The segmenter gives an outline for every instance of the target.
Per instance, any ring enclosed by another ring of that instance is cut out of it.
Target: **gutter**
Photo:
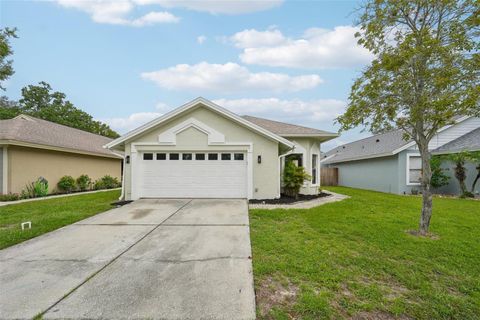
[[[122,158],[123,164],[122,176],[121,187],[121,194],[119,198],[119,200],[123,200],[124,199],[125,181],[125,171],[126,168],[125,157],[126,159],[125,155],[122,155],[111,150],[110,150],[112,153]]]

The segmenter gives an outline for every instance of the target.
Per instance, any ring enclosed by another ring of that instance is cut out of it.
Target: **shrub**
[[[47,195],[48,195],[48,182],[45,178],[41,177],[39,177],[36,181],[26,185],[24,190],[22,190],[21,194],[21,198],[28,198],[43,197]]]
[[[20,199],[20,195],[15,193],[10,193],[8,194],[0,194],[0,201],[15,201]]]
[[[439,188],[441,187],[449,184],[450,177],[444,173],[448,169],[444,169],[441,167],[442,161],[442,157],[437,156],[433,156],[430,161],[432,173],[431,180],[431,184],[433,188]]]
[[[69,193],[74,190],[75,190],[76,185],[75,180],[72,176],[63,176],[59,181],[57,184],[59,190],[64,192]]]
[[[118,180],[118,179],[109,175],[106,175],[101,178],[97,180],[96,179],[94,186],[95,190],[105,189],[109,189],[116,188],[121,186],[121,184]]]
[[[295,197],[297,199],[301,187],[305,181],[310,179],[312,177],[306,173],[304,168],[298,166],[292,161],[286,161],[285,168],[283,174],[283,179],[285,194],[289,196]]]
[[[76,179],[76,183],[79,190],[84,191],[90,188],[90,186],[92,182],[91,178],[88,175],[84,174],[83,174]]]

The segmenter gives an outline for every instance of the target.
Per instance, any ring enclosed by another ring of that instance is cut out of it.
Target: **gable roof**
[[[337,137],[338,134],[312,128],[281,122],[247,115],[245,115],[241,117],[255,124],[283,137],[301,136],[332,137]]]
[[[221,114],[231,120],[259,134],[292,148],[294,144],[286,139],[270,131],[247,120],[224,108],[216,104],[211,101],[201,97],[198,97],[174,110],[149,122],[106,144],[104,147],[111,149],[134,137],[139,135],[152,128],[165,122],[190,110],[199,106],[205,107],[213,111]]]
[[[412,139],[407,141],[403,139],[403,131],[399,129],[381,134],[375,135],[337,147],[325,153],[322,163],[326,164],[358,160],[381,157],[394,155],[402,151],[415,145],[415,143]],[[456,117],[454,125],[471,117],[468,116],[464,116],[462,117]],[[437,131],[439,133],[451,127],[453,125],[448,125]]]
[[[480,151],[480,128],[478,128],[464,135],[441,146],[433,151],[433,153],[454,153],[464,151]]]
[[[40,119],[25,115],[20,115],[14,118],[5,120],[0,120],[0,143],[4,142],[8,144],[26,145],[33,145],[43,148],[76,153],[91,154],[102,156],[119,158],[119,157],[110,151],[103,148],[104,144],[109,143],[112,139],[77,129]]]
[[[403,134],[402,130],[395,130],[383,134],[379,134],[350,143],[337,147],[325,153],[324,158],[332,156],[330,159],[324,161],[324,163],[331,163],[356,160],[393,155],[395,151],[407,145],[411,141],[405,141],[403,138]]]

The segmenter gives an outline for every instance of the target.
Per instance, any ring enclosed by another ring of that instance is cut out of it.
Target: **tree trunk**
[[[480,178],[480,165],[476,167],[476,168],[478,172],[476,177],[472,185],[471,192],[473,194],[475,194],[475,188],[476,184]]]
[[[432,203],[431,180],[431,167],[430,163],[431,155],[428,149],[428,142],[424,141],[418,145],[422,160],[422,177],[421,181],[422,193],[422,211],[420,219],[419,228],[419,232],[421,235],[425,235],[428,233],[432,211]]]

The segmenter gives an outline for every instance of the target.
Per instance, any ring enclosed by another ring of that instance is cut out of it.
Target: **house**
[[[120,178],[122,161],[120,156],[102,147],[113,139],[105,137],[51,122],[25,115],[20,115],[12,119],[0,120],[0,194],[15,193],[21,193],[27,184],[36,181],[39,177],[43,177],[49,181],[49,192],[52,192],[60,178],[66,175],[70,175],[76,178],[84,173],[94,180],[106,175]]]
[[[325,153],[322,158],[322,166],[338,168],[338,184],[344,186],[400,194],[408,194],[420,190],[421,160],[415,141],[405,141],[402,130],[395,130],[382,134],[376,135],[337,147]],[[480,117],[465,117],[457,118],[454,124],[441,128],[430,142],[429,149],[433,154],[437,153],[457,152],[462,150],[477,151],[479,144]],[[459,186],[453,175],[452,165],[447,172],[451,177],[449,185],[434,191],[441,193],[454,194],[460,194]],[[474,164],[467,164],[467,185],[476,175],[476,170]]]
[[[312,175],[312,179],[304,184],[301,192],[305,194],[317,194],[320,183],[320,143],[335,138],[337,134],[315,129],[259,118],[246,116],[242,117],[203,98],[198,98],[142,126],[111,142],[105,146],[113,151],[125,152],[124,177],[124,198],[128,200],[143,198],[229,198],[268,199],[281,197],[281,172],[286,158],[294,160]]]

